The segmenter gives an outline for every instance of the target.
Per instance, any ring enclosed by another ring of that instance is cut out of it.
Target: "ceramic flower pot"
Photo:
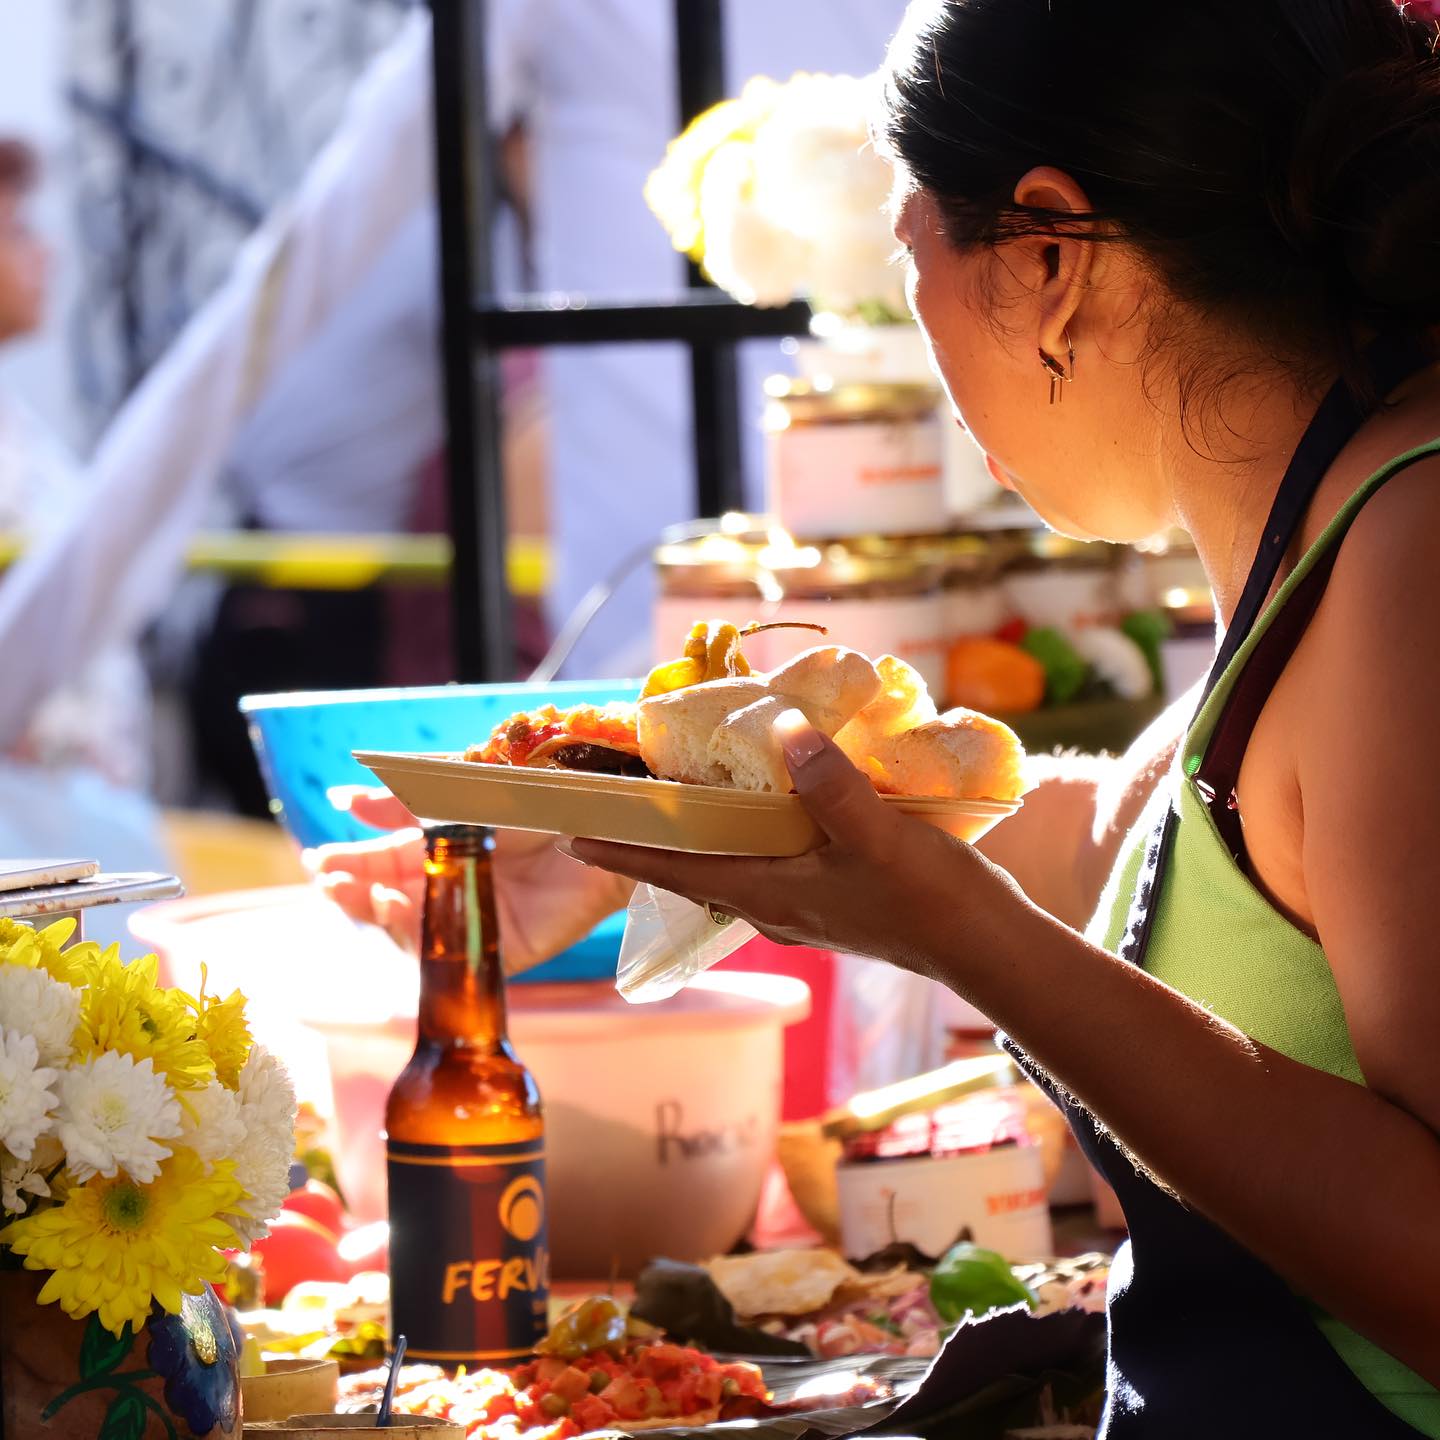
[[[181,1313],[172,1316],[155,1306],[145,1327],[113,1336],[94,1315],[74,1321],[55,1304],[37,1303],[45,1275],[28,1271],[0,1270],[0,1440],[215,1440],[237,1440],[241,1433],[237,1344],[225,1310],[209,1286],[198,1296],[184,1296]]]

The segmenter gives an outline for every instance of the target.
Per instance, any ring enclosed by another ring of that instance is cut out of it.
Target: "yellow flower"
[[[208,1176],[194,1152],[181,1148],[162,1164],[158,1178],[148,1185],[137,1184],[122,1173],[112,1180],[98,1177],[81,1186],[70,1186],[62,1204],[15,1221],[0,1232],[0,1240],[23,1258],[26,1269],[52,1271],[39,1296],[40,1304],[55,1301],[74,1319],[98,1311],[102,1325],[118,1336],[127,1322],[137,1328],[147,1319],[153,1301],[172,1314],[179,1313],[182,1293],[198,1294],[204,1282],[222,1280],[226,1264],[220,1250],[240,1247],[240,1238],[220,1214],[239,1210],[243,1189],[234,1179],[232,1162],[219,1162]]]
[[[738,97],[724,100],[701,113],[667,147],[665,158],[645,182],[644,199],[667,231],[674,247],[699,263],[704,261],[705,241],[700,199],[706,167],[718,152],[730,145],[749,145],[773,109],[781,88],[775,81],[763,76],[749,80]]]
[[[74,919],[59,920],[39,930],[8,918],[0,918],[0,964],[43,969],[54,979],[65,984],[78,985],[83,983],[83,966],[100,955],[99,946],[92,942],[85,942],[64,948],[77,927]]]
[[[80,1062],[107,1050],[128,1054],[139,1060],[150,1058],[156,1072],[164,1074],[178,1092],[203,1087],[216,1072],[206,1044],[197,1036],[197,1022],[192,1001],[180,991],[163,989],[156,985],[157,959],[153,955],[122,963],[115,945],[83,963],[81,1020],[75,1043],[75,1059]]]
[[[202,992],[198,1001],[194,1002],[197,1015],[197,1035],[206,1048],[215,1065],[216,1078],[231,1091],[238,1087],[240,1075],[250,1051],[252,1038],[245,1015],[246,997],[237,989],[224,999],[204,995],[202,979]]]

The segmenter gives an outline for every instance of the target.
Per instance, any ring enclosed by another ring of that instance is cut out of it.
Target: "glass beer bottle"
[[[409,1358],[445,1366],[514,1362],[528,1355],[547,1329],[548,1262],[544,1176],[544,1125],[538,1087],[509,1044],[493,880],[493,834],[475,826],[440,826],[427,829],[418,1034],[415,1052],[390,1092],[386,1109],[386,1146],[389,1199],[392,1338],[404,1333]]]

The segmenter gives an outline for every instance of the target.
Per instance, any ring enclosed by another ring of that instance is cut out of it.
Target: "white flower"
[[[37,1140],[50,1123],[50,1113],[57,1103],[57,1096],[50,1088],[60,1071],[39,1065],[38,1046],[34,1037],[8,1028],[0,1029],[0,1144],[19,1160],[29,1160]]]
[[[0,964],[0,1015],[6,1027],[34,1038],[38,1049],[39,1064],[43,1066],[62,1066],[72,1054],[73,1036],[80,1018],[81,996],[79,989],[53,979],[43,968]]]
[[[47,1177],[64,1159],[63,1147],[54,1135],[46,1134],[37,1138],[30,1159],[21,1159],[5,1151],[0,1151],[0,1209],[15,1215],[24,1213],[30,1203],[26,1197],[48,1198],[51,1194]]]
[[[876,154],[870,140],[869,122],[876,96],[873,79],[800,74],[781,89],[778,102],[755,135],[755,200],[774,223],[810,240],[822,241],[838,222],[862,217],[878,235],[890,236],[885,210],[892,184],[891,167]]]
[[[750,182],[751,162],[748,147],[727,144],[707,164],[700,188],[700,210],[705,231],[705,268],[712,281],[744,304],[785,305],[804,289],[812,259],[810,244],[772,223],[746,195]]]
[[[234,1155],[236,1161],[235,1178],[247,1190],[246,1215],[229,1215],[225,1217],[248,1243],[268,1235],[268,1223],[279,1211],[290,1190],[290,1170],[294,1155],[294,1124],[298,1106],[293,1085],[283,1065],[261,1045],[254,1044],[242,1070],[237,1093],[244,1138]]]
[[[155,1073],[149,1056],[138,1062],[128,1054],[107,1051],[62,1074],[59,1082],[60,1104],[57,1132],[65,1148],[68,1168],[80,1184],[97,1174],[110,1178],[123,1169],[136,1183],[148,1183],[157,1178],[160,1162],[173,1152],[160,1141],[176,1137],[181,1132],[180,1106],[164,1077]]]
[[[1070,637],[1076,650],[1094,669],[1101,679],[1109,683],[1120,698],[1127,700],[1137,700],[1150,695],[1154,689],[1154,678],[1144,653],[1134,640],[1118,629],[1097,626],[1080,629]]]
[[[212,1170],[215,1162],[232,1158],[238,1153],[246,1138],[246,1127],[237,1095],[217,1080],[212,1079],[204,1088],[187,1094],[181,1117],[181,1142],[193,1150],[204,1163],[207,1175]]]
[[[748,83],[740,96],[707,112],[669,147],[664,161],[647,182],[646,198],[678,247],[689,252],[699,243],[709,278],[745,304],[778,305],[800,296],[846,314],[877,304],[904,315],[903,273],[889,261],[895,248],[887,206],[893,181],[891,167],[874,151],[869,128],[880,95],[879,78],[800,74],[781,85],[760,77]]]

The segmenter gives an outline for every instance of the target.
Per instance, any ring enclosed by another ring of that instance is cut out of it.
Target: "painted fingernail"
[[[824,740],[798,708],[784,710],[773,722],[773,729],[779,738],[786,757],[792,769],[802,766],[822,752]]]

